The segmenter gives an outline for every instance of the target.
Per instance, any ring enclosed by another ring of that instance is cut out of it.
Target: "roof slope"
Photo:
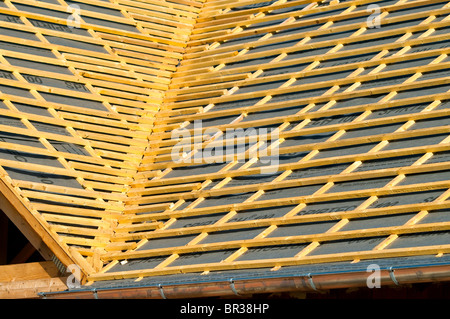
[[[78,263],[89,281],[128,279],[127,284],[146,277],[165,276],[163,280],[186,281],[202,278],[276,274],[295,269],[307,272],[361,268],[369,263],[410,265],[448,263],[446,255],[450,250],[449,107],[449,1],[419,0],[374,1],[361,0],[318,3],[310,1],[219,1],[117,1],[113,3],[91,0],[70,3],[79,5],[81,18],[66,12],[64,0],[39,2],[18,0],[0,2],[1,28],[5,30],[0,37],[0,99],[0,162],[4,187],[16,194],[28,214],[48,232],[50,245],[63,263]],[[64,26],[67,15],[80,23],[75,29]]]
[[[44,242],[65,265],[78,264],[86,274],[99,271],[102,266],[101,260],[91,258],[104,252],[123,209],[128,190],[139,165],[152,130],[154,115],[159,109],[164,91],[168,89],[171,77],[180,59],[201,4],[194,1],[165,2],[159,1],[134,2],[84,1],[25,1],[0,1],[1,38],[0,43],[0,98],[0,141],[1,189],[11,199],[18,198],[14,204],[18,212],[35,229],[39,228]],[[87,247],[91,253],[80,255],[78,248]]]

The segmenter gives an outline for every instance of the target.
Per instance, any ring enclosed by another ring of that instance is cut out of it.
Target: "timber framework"
[[[26,269],[51,269],[43,280],[54,283],[60,292],[39,289],[45,298],[77,296],[142,297],[171,297],[183,290],[180,296],[222,296],[260,292],[313,291],[366,285],[367,267],[378,265],[382,284],[448,281],[450,277],[450,84],[450,1],[429,0],[271,0],[1,0],[0,5],[0,208],[45,260]],[[78,287],[67,289],[59,282],[68,269],[77,269]],[[60,268],[58,276],[50,260]],[[231,145],[231,155],[223,148]]]

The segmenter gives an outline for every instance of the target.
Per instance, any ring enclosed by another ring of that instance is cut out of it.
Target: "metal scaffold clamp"
[[[160,284],[158,284],[158,287],[161,295],[163,299],[167,299],[167,296],[166,298],[163,288],[164,287]]]
[[[396,278],[394,274],[394,270],[393,267],[390,267],[389,270],[389,275],[391,279],[397,286],[400,285]]]
[[[308,273],[307,276],[308,277],[308,281],[310,285],[313,289],[313,290],[318,291],[313,281],[313,279],[311,273]]]
[[[235,286],[233,278],[232,278],[229,280],[231,289],[235,295],[239,295],[239,294],[236,289]]]

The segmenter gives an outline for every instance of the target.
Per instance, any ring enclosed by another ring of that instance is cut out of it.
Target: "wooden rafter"
[[[432,163],[427,161],[450,150],[448,108],[450,77],[442,71],[450,69],[447,27],[450,20],[450,2],[434,0],[398,0],[380,8],[381,27],[372,29],[367,25],[369,0],[356,0],[318,5],[316,1],[210,0],[119,0],[108,3],[96,0],[80,0],[79,16],[70,16],[66,0],[49,3],[28,0],[5,0],[1,7],[0,66],[0,207],[47,260],[54,255],[65,265],[78,264],[89,281],[192,272],[270,267],[275,271],[285,266],[315,263],[449,253],[448,245],[389,248],[401,235],[450,231],[448,222],[420,223],[432,211],[449,208],[449,178],[403,184],[411,175],[448,173],[448,158]],[[322,243],[363,239],[378,237],[381,242],[373,249],[349,253],[315,254]],[[283,156],[300,156],[277,165],[272,178],[235,186],[234,180],[264,173],[258,161],[268,148]],[[305,244],[293,257],[245,261],[240,259],[253,248]],[[395,216],[407,213],[415,215],[402,225],[345,231],[345,225],[367,217]],[[336,221],[325,232],[279,237],[273,235],[281,226]],[[417,194],[427,192],[441,194],[426,201],[381,207],[372,206],[382,197]],[[239,157],[207,156],[193,162],[197,154],[209,149],[232,143],[250,146]],[[307,206],[357,198],[360,203],[348,210],[306,214]],[[231,250],[225,260],[181,266],[177,263],[186,255]],[[162,258],[154,269],[114,271],[119,261],[141,258]],[[275,209],[280,206],[290,207],[282,216],[236,221],[235,216],[252,209]],[[253,143],[249,136],[227,137],[226,129],[275,127],[278,135],[258,134],[259,140]],[[245,229],[259,232],[251,238],[204,243],[222,231],[237,231]],[[359,170],[366,162],[414,156],[413,163]],[[384,185],[346,191],[332,191],[336,185],[385,178]],[[151,250],[144,247],[153,240],[191,235],[189,242]],[[312,193],[265,199],[267,193],[303,186],[318,186]],[[191,136],[182,142],[190,146],[180,163],[171,159],[180,140],[172,136],[175,128]],[[296,172],[342,164],[343,170],[313,177],[296,176]],[[180,226],[179,221],[221,215],[206,225]],[[235,203],[213,202],[223,196],[237,197],[245,192],[250,196]],[[389,145],[430,137],[437,140],[394,148]],[[332,151],[361,146],[367,149],[336,154]],[[209,172],[200,166],[219,162],[221,167]],[[199,120],[209,123],[198,132],[191,124]],[[78,28],[69,28],[66,18],[78,18]],[[25,260],[32,248],[27,246],[16,260]],[[410,96],[410,92],[429,90],[426,94]],[[437,123],[416,128],[416,123]],[[384,127],[392,127],[391,131],[377,131]],[[296,109],[285,116],[286,108]],[[304,138],[306,143],[290,143]]]
[[[51,261],[46,262],[31,263],[12,265],[0,266],[0,298],[5,299],[30,298],[39,298],[38,293],[62,291],[67,289],[66,279]]]

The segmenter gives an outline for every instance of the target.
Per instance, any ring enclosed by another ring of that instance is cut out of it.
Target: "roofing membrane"
[[[359,269],[371,263],[397,266],[446,263],[450,249],[449,113],[450,89],[449,38],[450,2],[431,0],[353,1],[261,0],[229,1],[220,0],[74,1],[1,0],[0,6],[0,186],[14,194],[26,211],[21,212],[48,231],[47,244],[65,264],[76,263],[95,287],[150,284],[156,282],[185,282],[247,276],[275,276],[294,272],[336,272]]]

